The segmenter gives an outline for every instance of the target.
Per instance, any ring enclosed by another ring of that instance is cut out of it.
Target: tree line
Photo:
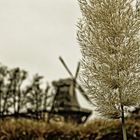
[[[38,117],[38,112],[43,111],[45,111],[49,105],[48,97],[50,97],[49,92],[50,87],[48,83],[47,82],[43,88],[42,83],[43,77],[38,74],[35,74],[29,81],[29,76],[28,72],[17,67],[18,68],[14,68],[10,69],[8,67],[1,64],[0,65],[0,118],[1,118],[12,115],[15,116],[17,116],[21,114],[26,114],[30,113],[33,114],[34,112],[35,117]]]

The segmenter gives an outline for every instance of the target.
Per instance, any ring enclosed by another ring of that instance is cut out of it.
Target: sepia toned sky
[[[69,76],[69,75],[58,59],[59,56],[62,56],[73,73],[75,73],[77,62],[81,59],[80,48],[76,39],[76,32],[77,28],[76,25],[79,17],[81,16],[79,6],[77,0],[1,0],[0,3],[0,62],[5,65],[11,68],[15,67],[19,67],[27,71],[31,74],[39,73],[39,74],[44,76],[46,80],[50,82],[53,80],[57,80],[60,78],[64,78]],[[80,100],[80,104],[84,107],[92,108],[84,99],[82,96],[78,95]]]
[[[69,76],[66,71],[63,67],[58,59],[59,56],[62,56],[69,66],[74,74],[77,64],[77,63],[80,58],[80,48],[77,42],[76,37],[76,32],[77,28],[76,26],[78,19],[80,16],[80,11],[79,6],[77,0],[4,0],[0,2],[0,62],[10,67],[20,67],[28,71],[33,74],[35,73],[39,73],[45,77],[48,81],[56,80],[60,78]]]

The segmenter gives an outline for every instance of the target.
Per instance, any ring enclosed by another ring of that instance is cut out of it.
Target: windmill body
[[[88,118],[91,115],[92,111],[87,109],[82,108],[79,104],[77,99],[76,92],[76,88],[78,88],[80,92],[81,93],[87,98],[84,92],[81,87],[77,82],[76,80],[78,73],[79,69],[79,65],[78,65],[76,73],[76,76],[74,77],[66,65],[62,58],[60,58],[61,61],[64,66],[68,72],[70,74],[71,78],[61,79],[57,81],[53,81],[52,84],[54,86],[55,90],[55,95],[52,106],[50,113],[51,116],[48,118],[51,118],[56,114],[62,117],[65,122],[78,123],[84,123]]]

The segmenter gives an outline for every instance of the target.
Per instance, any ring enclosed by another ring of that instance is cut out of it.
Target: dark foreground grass
[[[70,124],[64,124],[60,123],[56,124],[49,124],[44,122],[32,120],[22,119],[8,119],[0,122],[0,140],[121,140],[122,138],[120,121],[118,120],[114,121],[100,120],[96,120],[92,121],[85,125],[78,125],[78,126]],[[128,140],[140,140],[140,120],[131,119],[127,119],[126,123],[128,136]]]

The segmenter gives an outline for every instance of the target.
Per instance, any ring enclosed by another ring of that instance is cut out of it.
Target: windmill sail
[[[83,95],[84,93],[84,91],[80,85],[78,84],[76,79],[77,79],[80,67],[80,63],[78,63],[78,68],[77,66],[75,77],[73,75],[62,58],[63,57],[59,57],[60,60],[63,65],[69,74],[71,78],[61,79],[52,83],[55,88],[56,93],[54,98],[53,105],[51,111],[52,114],[58,114],[62,116],[63,116],[65,121],[68,122],[68,121],[76,123],[84,123],[91,114],[92,112],[91,110],[85,109],[80,106],[77,99],[76,92],[76,88],[78,88]],[[87,99],[88,99],[86,95],[83,96]]]
[[[62,57],[59,57],[59,59],[69,74],[73,80],[73,85],[74,83],[73,88],[77,87],[75,88],[79,88],[78,89],[80,92],[88,102],[92,105],[94,104],[90,101],[90,100],[88,96],[86,95],[84,90],[77,81],[78,73],[79,75],[80,65],[80,61],[78,64],[76,71],[75,78],[68,67]]]

